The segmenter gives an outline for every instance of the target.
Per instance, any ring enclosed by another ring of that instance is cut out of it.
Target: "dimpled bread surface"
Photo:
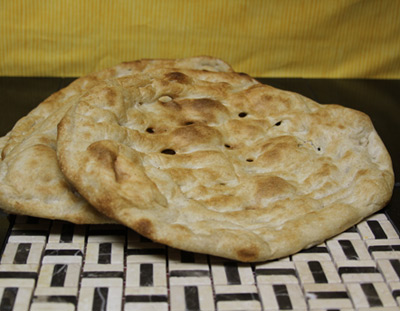
[[[391,159],[368,116],[361,112],[336,105],[321,105],[303,96],[258,83],[247,75],[233,72],[217,72],[167,69],[115,79],[94,87],[90,93],[82,97],[71,107],[58,126],[58,143],[57,154],[61,169],[77,190],[100,212],[153,240],[176,248],[250,262],[279,258],[317,244],[343,231],[384,206],[391,197],[394,181]]]
[[[214,71],[234,71],[227,63],[212,57],[201,56],[181,59],[148,59],[122,63],[110,68],[79,78],[66,87],[53,94],[40,104],[27,115],[19,120],[8,134],[0,139],[1,160],[0,165],[0,208],[9,213],[26,215],[54,219],[59,219],[81,224],[102,223],[109,223],[114,221],[100,213],[85,200],[64,177],[59,168],[56,155],[57,143],[57,125],[69,108],[77,102],[79,98],[91,90],[95,86],[104,81],[160,68],[187,68]]]

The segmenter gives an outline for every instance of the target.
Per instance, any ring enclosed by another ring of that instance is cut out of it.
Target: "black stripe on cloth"
[[[31,243],[20,243],[17,248],[13,263],[16,264],[26,264],[31,248]]]
[[[383,305],[375,288],[373,284],[371,283],[364,283],[360,285],[366,297],[370,307],[382,307]]]
[[[208,277],[209,275],[209,271],[203,270],[172,270],[174,271],[170,271],[170,277]]]
[[[282,284],[276,284],[272,286],[276,297],[279,308],[279,310],[292,310],[293,308],[288,291],[286,285]]]
[[[379,271],[377,268],[373,267],[364,267],[361,266],[357,267],[340,267],[338,270],[339,275],[346,274],[356,274],[373,273],[379,273]]]
[[[63,243],[71,243],[73,240],[73,236],[75,225],[73,224],[63,224],[62,227],[60,237],[60,242]]]
[[[42,296],[34,296],[34,302],[47,302],[66,303],[70,303],[76,306],[77,304],[77,297],[75,296],[64,296],[58,295],[44,296],[40,295]]]
[[[225,274],[226,274],[228,284],[231,285],[237,285],[241,284],[241,283],[238,266],[236,263],[224,263]]]
[[[3,295],[0,304],[0,310],[13,310],[18,292],[18,288],[16,287],[6,287],[3,292]]]
[[[153,276],[153,264],[149,264],[145,263],[147,264],[141,264],[140,267],[140,278],[139,282],[140,286],[153,286],[154,281]]]
[[[396,244],[392,245],[376,245],[370,246],[369,245],[368,250],[370,253],[375,252],[387,252],[396,251],[400,251],[400,246],[399,244]]]
[[[83,254],[81,250],[77,249],[49,249],[44,251],[44,256],[83,256]]]
[[[367,223],[371,230],[374,235],[375,239],[387,239],[387,236],[381,225],[378,221],[374,220],[368,220]]]
[[[92,311],[106,311],[107,309],[107,305],[109,288],[107,287],[97,287],[94,289],[94,293],[92,307]]]
[[[11,271],[3,271],[1,272],[0,273],[0,280],[1,278],[22,279],[37,279],[37,272],[29,272]]]
[[[347,240],[340,240],[338,241],[345,255],[348,260],[355,260],[359,259],[359,257],[351,241]]]
[[[394,270],[399,278],[400,278],[400,260],[398,259],[391,259],[390,262],[391,265]]]
[[[56,264],[53,269],[53,270],[50,287],[63,287],[65,282],[68,266],[64,264]]]
[[[272,275],[291,275],[297,277],[296,273],[294,269],[278,268],[271,268],[265,269],[267,268],[263,268],[261,269],[256,269],[255,271],[256,275],[267,275],[265,276]]]
[[[216,294],[216,300],[217,302],[224,301],[251,301],[253,300],[260,301],[258,293],[227,293],[225,294]]]
[[[126,296],[125,297],[125,301],[128,303],[149,303],[164,302],[168,302],[168,297],[165,295],[128,295]]]
[[[318,299],[348,299],[349,297],[347,293],[348,292],[338,291],[323,291],[319,292],[309,292],[308,294],[315,296]]]
[[[110,243],[101,243],[100,242],[99,247],[98,264],[110,264],[111,262],[111,258],[112,244]]]
[[[196,311],[200,310],[200,305],[198,289],[196,286],[186,286],[184,287],[184,291],[186,310],[189,311]]]
[[[321,265],[320,262],[316,261],[309,261],[308,264],[310,270],[314,279],[315,283],[328,283],[328,281]]]
[[[124,274],[123,272],[113,271],[92,271],[90,272],[84,272],[82,273],[82,277],[87,278],[123,278]]]

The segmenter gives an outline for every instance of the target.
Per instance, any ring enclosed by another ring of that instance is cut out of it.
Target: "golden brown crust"
[[[109,81],[92,89],[91,93],[81,98],[66,114],[59,126],[58,141],[58,158],[64,173],[84,196],[101,212],[154,240],[178,248],[246,261],[258,261],[282,257],[319,243],[351,226],[384,206],[390,198],[394,182],[391,160],[368,116],[358,111],[335,105],[320,105],[300,95],[257,83],[249,77],[232,72],[219,73],[191,70],[171,70],[165,69]]]
[[[23,214],[40,217],[65,220],[76,223],[106,223],[114,221],[102,215],[85,200],[80,195],[65,178],[58,166],[56,156],[56,149],[57,125],[68,109],[78,98],[103,81],[131,75],[161,67],[184,68],[189,68],[197,70],[224,71],[231,72],[232,68],[223,61],[206,56],[181,59],[163,59],[141,60],[123,63],[111,68],[79,78],[63,89],[53,94],[27,115],[19,120],[8,135],[0,139],[1,160],[0,167],[0,207],[10,213]],[[108,99],[113,100],[111,92]]]

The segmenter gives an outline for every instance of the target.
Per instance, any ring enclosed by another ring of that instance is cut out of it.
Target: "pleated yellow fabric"
[[[78,76],[125,61],[143,58],[173,58],[200,55],[209,55],[221,58],[233,65],[234,69],[259,77],[374,78],[400,78],[400,1],[392,0],[230,0],[66,0],[0,0],[0,76]]]

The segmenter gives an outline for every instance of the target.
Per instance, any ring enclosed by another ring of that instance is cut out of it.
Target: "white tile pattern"
[[[313,248],[279,260],[254,264],[246,264],[202,254],[195,254],[174,249],[153,242],[120,225],[75,225],[59,221],[51,221],[27,217],[16,217],[0,261],[0,309],[15,311],[57,310],[61,311],[100,310],[105,311],[118,310],[157,310],[164,311],[197,310],[222,311],[245,310],[400,310],[400,238],[395,228],[385,214],[380,212],[354,227]]]

